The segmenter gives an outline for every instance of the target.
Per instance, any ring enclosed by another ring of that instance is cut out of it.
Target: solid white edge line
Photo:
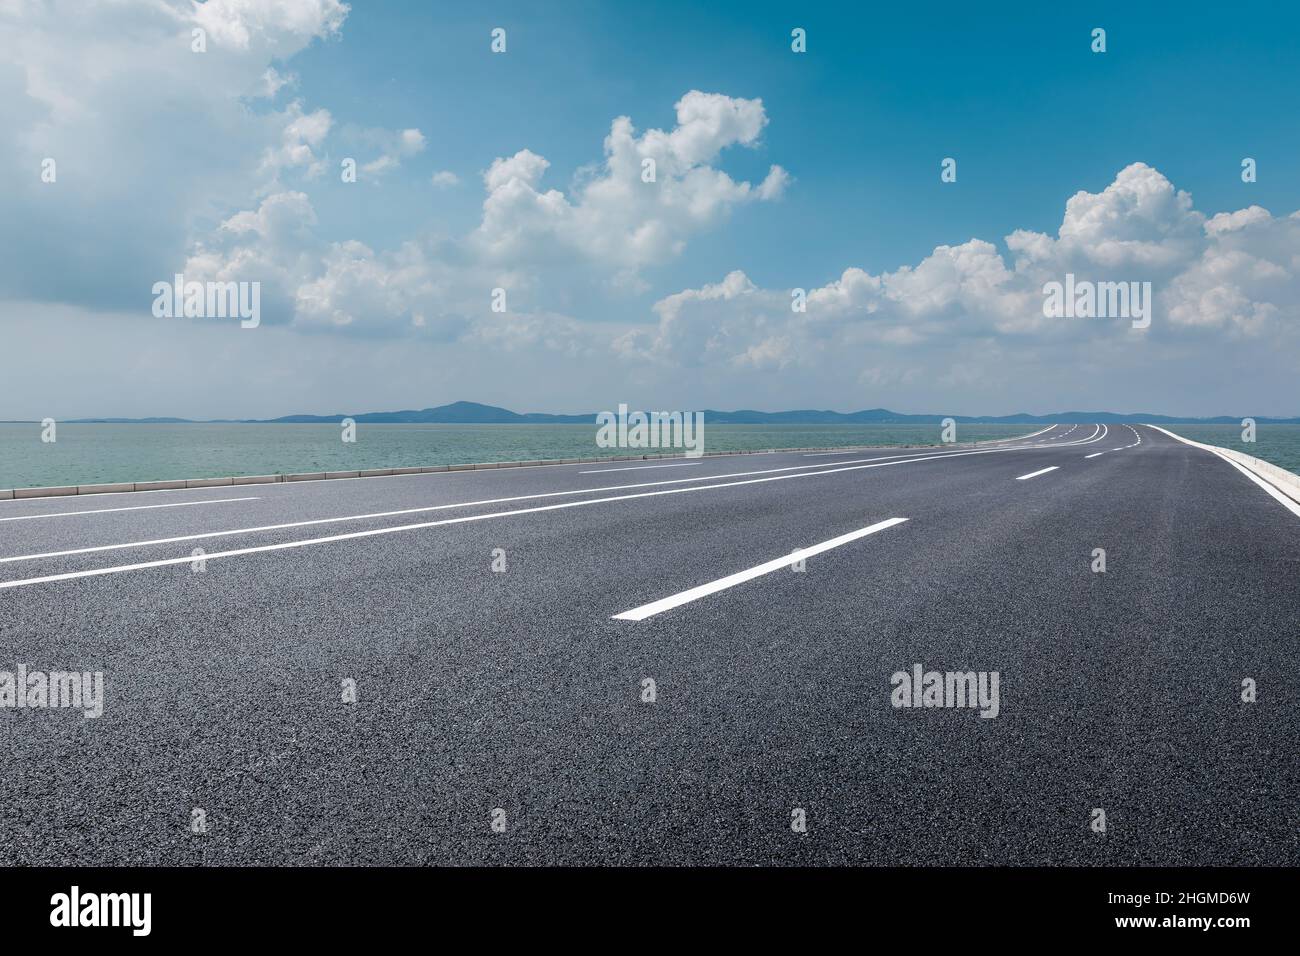
[[[1028,474],[1017,477],[1016,480],[1027,480],[1052,471],[1058,470],[1059,466],[1051,466]]]
[[[763,563],[751,568],[611,616],[615,620],[640,621],[653,616],[791,565],[793,561],[808,558],[909,520],[897,516],[809,547],[798,549],[792,553]]]
[[[1211,453],[1231,465],[1252,481],[1264,489],[1267,493],[1286,507],[1293,515],[1300,517],[1300,505],[1267,482],[1228,456],[1221,454],[1216,447],[1193,441],[1154,425],[1146,425],[1181,442]]]
[[[1027,435],[1004,439],[991,439],[978,441],[974,444],[1002,445],[1027,440],[1045,432],[1057,426],[1048,426],[1048,427]],[[870,448],[874,446],[858,446],[858,449],[848,449],[841,451],[803,453],[802,457],[825,457],[846,454],[854,454],[864,448]],[[892,446],[879,446],[883,451]]]
[[[224,503],[261,500],[260,496],[252,496],[224,499],[216,499],[180,502],[151,505],[145,505],[116,508],[94,509],[66,512],[11,516],[0,518],[0,522],[18,521],[51,518],[133,511]]]

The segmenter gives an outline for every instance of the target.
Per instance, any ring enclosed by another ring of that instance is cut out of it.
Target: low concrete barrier
[[[1300,503],[1300,476],[1269,462],[1233,449],[1211,445],[1191,440],[1160,427],[1151,425],[1151,427],[1183,443],[1206,450],[1234,462],[1260,478],[1293,501]]]
[[[159,481],[138,482],[134,484],[134,491],[174,490],[186,488],[186,480],[161,480]]]
[[[13,489],[13,496],[20,499],[53,496],[78,495],[79,491],[79,486],[61,486],[57,487]]]
[[[89,494],[102,494],[132,492],[136,489],[134,483],[117,483],[115,484],[102,484],[82,485],[78,486],[78,494],[84,495]]]

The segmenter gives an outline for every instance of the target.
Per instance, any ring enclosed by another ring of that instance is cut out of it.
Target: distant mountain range
[[[975,416],[928,414],[906,414],[879,408],[847,413],[824,410],[801,410],[774,412],[747,410],[727,411],[703,410],[706,424],[781,424],[804,425],[844,424],[938,424],[947,416],[960,423],[985,424],[1115,423],[1186,424],[1239,424],[1242,416],[1220,416],[1204,418],[1168,416],[1144,413],[1082,412],[1071,411],[1045,415],[1022,413],[1000,416]],[[418,410],[322,415],[299,414],[264,420],[213,420],[206,423],[337,423],[347,417],[359,423],[524,424],[594,424],[596,413],[573,415],[538,413],[518,413],[502,408],[459,400],[450,404]],[[89,418],[72,420],[73,423],[197,423],[190,419],[155,417],[138,419],[118,418]],[[1276,418],[1255,416],[1257,423],[1280,424],[1300,424],[1300,417]]]

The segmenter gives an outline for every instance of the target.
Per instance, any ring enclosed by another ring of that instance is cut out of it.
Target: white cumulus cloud
[[[656,325],[621,336],[615,349],[627,359],[671,366],[802,370],[808,375],[860,359],[859,381],[881,382],[914,379],[921,348],[933,356],[965,349],[967,374],[984,357],[990,377],[1009,357],[1039,355],[1064,346],[1076,350],[1075,364],[1090,364],[1120,348],[1141,356],[1146,343],[1127,321],[1046,318],[1043,314],[1043,285],[1073,272],[1077,280],[1150,282],[1155,300],[1151,335],[1182,349],[1204,349],[1203,361],[1211,362],[1216,341],[1270,337],[1294,347],[1300,327],[1300,213],[1279,219],[1257,206],[1209,217],[1195,209],[1191,198],[1150,165],[1135,163],[1122,169],[1101,193],[1078,192],[1068,200],[1056,235],[1019,230],[1006,237],[1007,258],[994,243],[976,238],[957,245],[940,245],[920,262],[877,274],[852,266],[831,282],[806,290],[806,311],[792,310],[792,289],[763,289],[742,271],[733,271],[720,282],[668,295],[655,304]],[[955,363],[935,378],[960,379]]]

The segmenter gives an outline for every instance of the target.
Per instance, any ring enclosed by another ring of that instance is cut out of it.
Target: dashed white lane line
[[[65,517],[166,508],[261,500],[259,496],[224,499],[216,499],[167,503],[163,504],[132,506],[116,508],[91,509],[74,511],[12,516],[0,518],[0,522],[18,521]]]
[[[1059,466],[1051,466],[1022,476],[1018,476],[1016,480],[1028,480],[1055,470],[1058,470]]]
[[[1015,442],[1023,442],[1050,430],[1057,426],[1049,426],[1039,431],[1014,438],[978,441],[974,444],[982,444],[990,446],[1006,445]],[[838,451],[803,453],[802,457],[824,457],[858,453],[862,450],[877,447],[885,448],[889,446],[874,446],[864,445],[857,448]]]
[[[1130,425],[1123,426],[1126,427],[1133,432],[1137,440],[1133,443],[1112,450],[1116,451],[1121,450],[1125,450],[1136,447],[1142,443],[1140,434]]]
[[[1108,431],[1106,425],[1094,425],[1094,431],[1087,438],[1079,439],[1072,439],[1061,444],[1051,447],[1073,447],[1092,444],[1102,441],[1107,437]],[[1036,444],[1023,447],[1046,447],[1046,443],[1034,443]]]
[[[1099,452],[1091,454],[1085,456],[1085,459],[1088,459],[1100,456],[1104,454],[1104,452]]]
[[[808,558],[902,523],[909,519],[894,517],[821,543],[763,563],[751,568],[640,606],[612,616],[616,620],[640,621],[775,571],[791,566],[793,561]]]
[[[664,468],[674,468],[694,466],[701,464],[701,462],[692,462],[688,463],[668,464],[657,465],[637,466],[581,471],[577,474],[599,474],[635,470],[659,469]]]

